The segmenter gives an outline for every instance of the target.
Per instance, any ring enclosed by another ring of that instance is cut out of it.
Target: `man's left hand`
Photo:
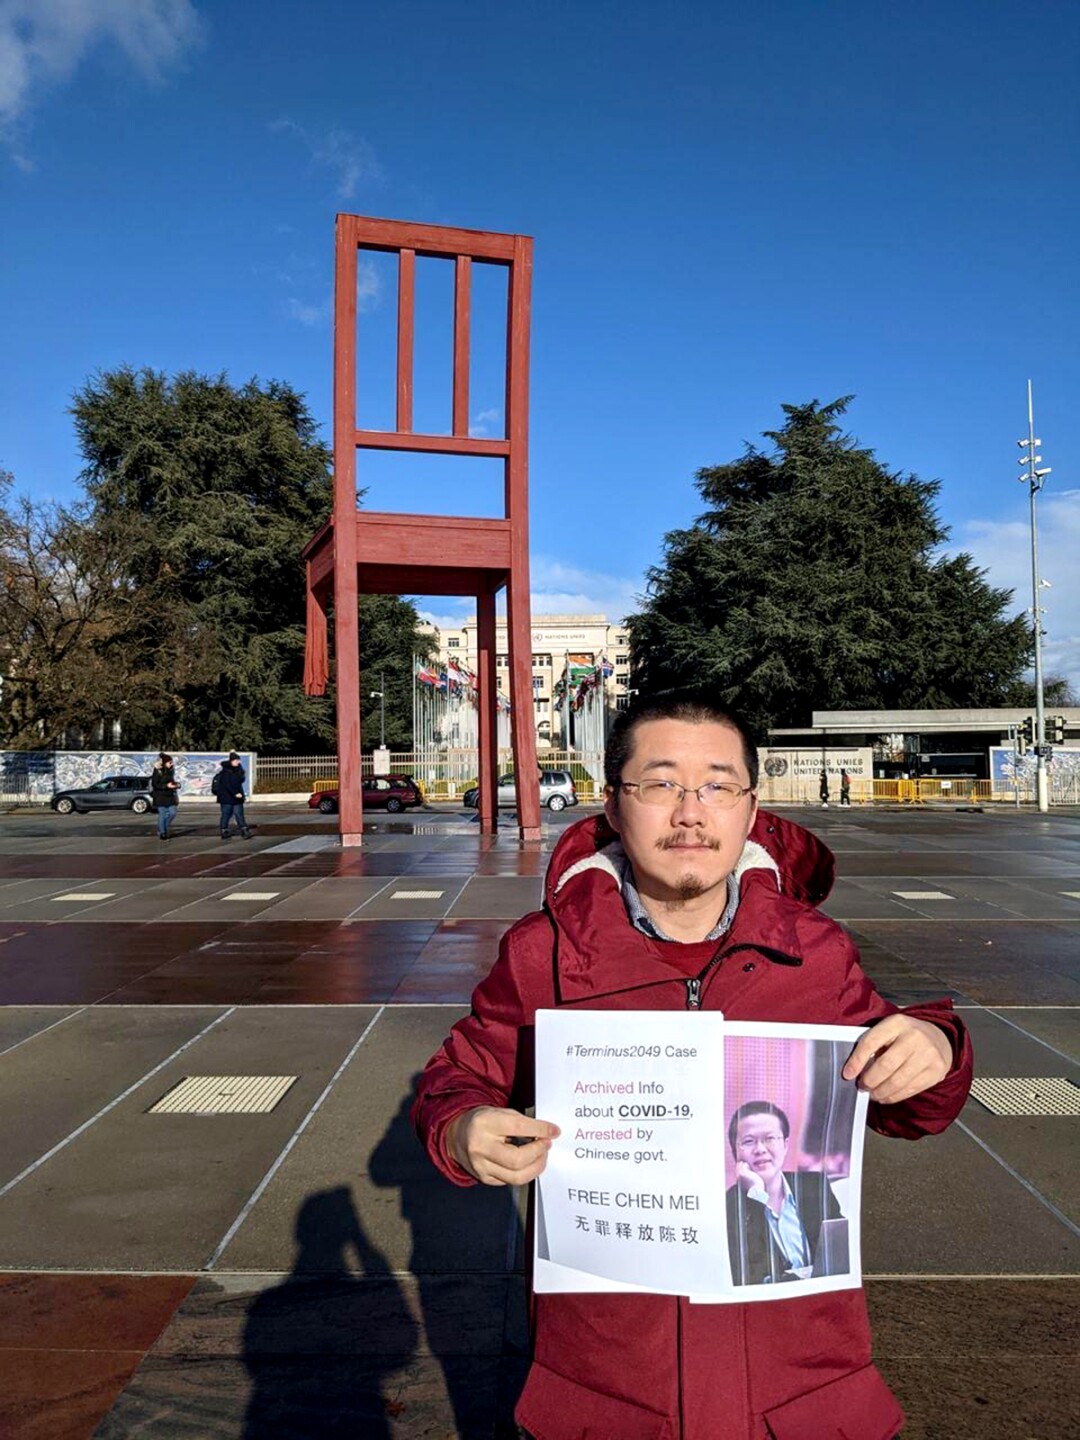
[[[842,1070],[843,1079],[857,1081],[860,1089],[866,1090],[876,1102],[888,1104],[900,1102],[936,1085],[949,1073],[953,1061],[952,1048],[944,1032],[932,1023],[898,1013],[887,1017],[869,1029],[858,1041]]]

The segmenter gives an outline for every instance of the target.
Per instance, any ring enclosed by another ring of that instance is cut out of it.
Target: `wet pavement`
[[[520,1218],[508,1191],[452,1188],[432,1171],[406,1123],[412,1078],[461,1013],[510,923],[538,903],[546,858],[573,811],[551,822],[540,845],[521,847],[512,828],[484,838],[465,814],[429,813],[372,826],[361,851],[340,851],[325,819],[298,808],[252,808],[253,839],[218,841],[213,814],[189,807],[165,844],[146,819],[16,812],[0,818],[0,1432],[14,1440],[112,1437],[501,1437],[525,1363]],[[974,1098],[948,1134],[917,1146],[867,1139],[863,1254],[879,1365],[909,1413],[904,1437],[1059,1437],[1079,1433],[1076,1304],[1080,1291],[1077,1116],[996,1116]],[[972,1027],[980,1076],[1080,1079],[1080,820],[1066,816],[808,809],[784,812],[819,832],[837,854],[839,881],[825,909],[852,932],[879,990],[902,1005],[947,993]],[[295,1076],[279,1105],[267,1114],[157,1115],[149,1108],[187,1074]]]

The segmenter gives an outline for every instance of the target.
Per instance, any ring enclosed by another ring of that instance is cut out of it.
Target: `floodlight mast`
[[[1028,416],[1029,426],[1027,439],[1017,442],[1027,452],[1020,464],[1027,466],[1027,473],[1019,478],[1028,482],[1030,498],[1030,518],[1032,565],[1032,609],[1034,648],[1036,713],[1035,736],[1036,762],[1036,797],[1039,812],[1047,813],[1049,806],[1049,793],[1045,735],[1045,711],[1042,660],[1042,608],[1040,604],[1040,592],[1042,585],[1039,574],[1036,513],[1036,497],[1050,472],[1050,467],[1037,467],[1042,457],[1035,452],[1041,441],[1035,437],[1033,414],[1032,381],[1028,379]]]

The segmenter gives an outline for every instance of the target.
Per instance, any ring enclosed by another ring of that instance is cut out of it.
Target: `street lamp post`
[[[1038,463],[1042,457],[1036,451],[1041,442],[1034,434],[1032,382],[1028,380],[1028,437],[1017,441],[1019,447],[1027,452],[1018,463],[1027,470],[1019,478],[1029,484],[1032,567],[1032,609],[1034,648],[1036,713],[1035,739],[1036,759],[1036,795],[1039,812],[1047,813],[1049,807],[1048,778],[1046,759],[1045,711],[1042,664],[1042,608],[1040,604],[1040,592],[1046,583],[1039,578],[1036,512],[1036,497],[1045,482],[1045,476],[1052,472],[1050,467],[1039,467]]]
[[[370,698],[378,698],[380,701],[380,749],[385,749],[385,684],[384,675],[380,674],[380,684],[383,688],[378,691],[370,692]]]

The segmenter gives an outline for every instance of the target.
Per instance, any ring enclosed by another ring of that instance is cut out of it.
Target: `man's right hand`
[[[513,1109],[485,1106],[464,1112],[451,1122],[447,1138],[448,1146],[457,1163],[481,1183],[492,1186],[526,1185],[543,1171],[552,1142],[560,1133],[557,1126],[525,1115]]]
[[[766,1194],[763,1179],[744,1161],[740,1161],[736,1168],[736,1174],[739,1183],[748,1195],[757,1191],[762,1198]]]

